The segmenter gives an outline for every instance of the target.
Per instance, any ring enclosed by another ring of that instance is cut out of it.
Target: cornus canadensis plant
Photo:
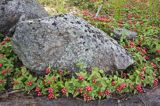
[[[54,99],[58,97],[63,95],[64,96],[72,95],[74,97],[81,97],[87,102],[92,100],[104,98],[108,98],[108,97],[112,96],[112,93],[126,93],[130,92],[137,93],[143,93],[143,87],[148,86],[158,86],[158,80],[155,75],[154,77],[153,74],[153,68],[146,67],[140,70],[137,70],[133,73],[124,78],[119,75],[113,75],[115,76],[109,75],[105,75],[105,73],[101,70],[97,68],[93,68],[90,72],[87,72],[85,68],[81,67],[79,68],[79,72],[77,72],[75,76],[66,77],[66,78],[63,76],[69,76],[70,73],[66,70],[55,70],[54,68],[50,68],[50,73],[48,73],[43,77],[37,78],[32,76],[26,69],[26,68],[23,67],[18,71],[22,73],[20,75],[15,77],[13,81],[18,82],[20,83],[14,85],[13,89],[22,89],[28,92],[35,92],[38,96],[47,95],[49,99]],[[141,72],[147,73],[143,75],[145,77],[142,81],[141,76]]]
[[[13,90],[22,90],[29,93],[33,93],[39,96],[45,96],[49,99],[55,99],[62,96],[70,96],[82,98],[88,102],[92,100],[108,98],[114,96],[115,94],[122,95],[125,93],[143,93],[146,88],[158,87],[160,76],[160,43],[159,36],[158,32],[160,32],[159,28],[156,23],[160,23],[156,19],[158,16],[157,5],[156,3],[158,0],[153,4],[153,0],[149,0],[150,2],[149,6],[151,11],[155,10],[155,12],[150,12],[142,14],[138,13],[142,13],[141,9],[136,9],[136,5],[133,5],[133,3],[129,4],[132,1],[121,0],[117,2],[117,0],[109,0],[104,4],[103,8],[97,17],[95,17],[98,6],[102,3],[103,0],[72,0],[73,3],[77,4],[82,9],[86,9],[82,12],[80,12],[83,18],[96,27],[108,33],[108,35],[113,36],[112,32],[114,28],[121,27],[138,32],[137,33],[137,37],[131,40],[127,40],[126,36],[122,36],[118,42],[122,46],[131,54],[134,60],[134,65],[121,72],[112,69],[113,74],[107,75],[101,70],[97,68],[92,67],[84,68],[82,64],[77,64],[77,72],[73,73],[69,71],[56,68],[48,66],[45,70],[46,75],[37,77],[30,73],[26,68],[19,64],[18,58],[16,56],[13,52],[11,43],[10,42],[10,38],[0,34],[0,92],[7,89],[9,85],[13,85]],[[38,0],[43,4],[47,4],[50,2],[42,0]],[[152,15],[146,16],[148,13]],[[141,2],[144,8],[144,3]]]
[[[11,73],[13,72],[13,63],[14,65],[13,61],[13,57],[11,56],[15,56],[10,54],[12,52],[11,45],[9,41],[10,41],[9,38],[7,38],[3,41],[5,41],[5,44],[0,44],[0,91],[3,90],[5,90],[5,87],[8,83],[9,77],[11,77]]]

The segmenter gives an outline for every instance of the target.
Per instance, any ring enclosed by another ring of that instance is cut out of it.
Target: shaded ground
[[[48,100],[48,98],[46,97],[37,97],[26,95],[23,93],[14,93],[7,96],[5,95],[1,95],[0,98],[0,106],[160,106],[160,86],[158,89],[154,89],[146,93],[138,95],[130,96],[122,100],[114,99],[107,99],[98,101],[94,101],[87,103],[82,100],[78,99],[68,98],[61,98],[54,100]]]

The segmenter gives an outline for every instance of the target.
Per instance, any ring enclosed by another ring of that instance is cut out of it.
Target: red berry
[[[10,37],[9,39],[8,37],[4,39],[4,41],[9,42],[10,41]]]
[[[3,84],[5,82],[2,80],[0,80],[0,84]]]
[[[59,69],[61,70],[58,71],[60,75],[63,75],[63,70]]]
[[[38,91],[37,96],[42,96],[42,94],[43,93],[39,92]]]
[[[154,79],[154,87],[157,87],[158,85],[158,79]]]
[[[53,88],[48,88],[48,93],[53,93],[54,89],[53,91]]]
[[[40,92],[41,89],[38,87],[36,87],[35,91],[38,92]]]
[[[142,93],[143,92],[141,84],[137,84],[136,86],[136,90],[140,93]]]
[[[112,86],[115,86],[116,85],[116,81],[113,80],[112,82]]]
[[[6,74],[10,73],[10,69],[4,69],[6,70],[2,70],[1,74],[5,76]]]
[[[50,85],[51,83],[51,81],[49,81],[46,83]]]
[[[133,48],[135,47],[135,43],[131,41],[130,42],[130,47]]]
[[[95,84],[96,83],[96,79],[93,79],[92,82],[93,83]]]
[[[1,44],[1,45],[5,45],[7,42],[6,41],[2,41]]]
[[[88,96],[85,92],[83,95],[84,99],[85,98]]]
[[[53,93],[49,93],[48,96],[49,99],[54,99],[55,97]]]
[[[66,88],[62,88],[61,91],[64,95],[67,93],[67,89]]]
[[[78,78],[79,81],[83,81],[84,79],[85,78],[81,75],[79,75]]]
[[[151,64],[154,69],[158,68],[157,67],[156,64],[152,63]]]
[[[92,89],[89,85],[88,87],[87,85],[86,90],[88,92],[92,91]]]
[[[145,49],[141,49],[141,53],[144,55],[148,53],[147,52]]]
[[[32,86],[33,84],[33,82],[32,81],[28,81],[27,84],[28,86]]]
[[[47,73],[45,74],[49,74],[51,71],[51,70],[50,67],[46,68],[45,72]]]
[[[90,16],[92,14],[87,10],[85,10],[81,13],[85,16]]]
[[[0,68],[4,66],[2,65],[4,64],[0,63]]]
[[[127,86],[125,85],[127,84],[123,83],[121,84],[117,87],[117,91],[119,91],[119,92],[125,88]]]
[[[159,49],[155,51],[158,52],[156,53],[160,54],[160,49]]]
[[[109,90],[105,90],[105,92],[104,92],[106,96],[110,95],[110,91]]]
[[[87,96],[86,99],[87,103],[88,102],[92,100],[92,97],[91,96]]]
[[[4,76],[7,74],[7,70],[2,70],[1,74]]]
[[[100,16],[93,19],[104,22],[109,22],[111,20],[104,16]]]
[[[58,79],[56,77],[52,77],[52,80],[56,81]]]
[[[146,55],[145,60],[149,60],[150,58],[151,57],[147,56]]]

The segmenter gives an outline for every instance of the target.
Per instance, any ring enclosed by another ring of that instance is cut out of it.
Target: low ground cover
[[[152,1],[148,2],[137,1],[133,0],[129,0],[129,2],[124,1],[119,4],[116,2],[112,2],[108,1],[103,3],[103,7],[98,16],[96,18],[95,16],[97,9],[102,3],[102,1],[94,0],[83,0],[73,1],[72,0],[60,2],[61,6],[55,10],[65,13],[65,6],[76,6],[80,11],[77,15],[82,17],[95,26],[109,34],[111,36],[113,36],[112,30],[118,27],[122,27],[131,30],[136,31],[138,34],[137,38],[132,40],[127,40],[124,35],[118,42],[130,53],[135,61],[133,65],[125,70],[120,72],[116,71],[110,75],[106,74],[102,70],[95,67],[91,68],[84,68],[82,63],[78,63],[76,67],[80,70],[76,73],[72,73],[67,70],[56,67],[49,67],[45,70],[47,75],[39,77],[28,71],[22,64],[14,53],[10,38],[3,34],[0,35],[0,93],[8,90],[21,90],[30,93],[30,92],[38,96],[42,96],[47,95],[49,99],[55,99],[59,97],[66,96],[78,97],[82,98],[86,101],[91,101],[91,100],[108,98],[114,95],[122,95],[128,93],[144,93],[146,88],[153,88],[157,87],[160,79],[160,27],[159,29],[160,24],[159,22],[160,14],[157,8],[158,8],[156,4],[154,4],[155,9],[150,7],[150,5],[153,6]],[[51,0],[46,1],[40,0],[43,5],[51,6],[52,8],[53,5]],[[146,10],[144,9],[149,8]]]

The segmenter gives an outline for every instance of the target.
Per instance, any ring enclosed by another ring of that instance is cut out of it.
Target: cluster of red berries
[[[145,56],[145,60],[150,60],[150,57],[149,56]]]
[[[37,96],[42,96],[41,89],[38,87],[36,87],[35,91],[37,94]]]
[[[137,84],[136,86],[136,90],[140,93],[144,92],[143,91],[141,84]]]
[[[45,71],[47,75],[48,74],[51,72],[51,68],[49,66],[48,69],[47,67]]]
[[[85,10],[82,12],[83,16],[88,16],[92,17],[92,19],[103,22],[110,22],[112,20],[110,19],[109,18],[105,16],[101,16],[95,17],[95,14],[90,13],[88,10]]]
[[[27,84],[28,86],[32,86],[33,84],[33,82],[32,81],[28,81]]]
[[[83,81],[84,79],[85,78],[81,75],[79,75],[78,78],[79,81]]]
[[[93,19],[103,22],[108,22],[112,21],[108,18],[104,16],[99,16]]]
[[[116,85],[116,81],[114,79],[112,82],[112,86],[115,86]]]
[[[92,83],[96,84],[96,82],[97,82],[95,78],[93,80],[92,78]]]
[[[160,54],[160,49],[159,49],[155,51],[158,52],[156,53]]]
[[[147,50],[140,47],[136,47],[137,50],[143,55],[147,54]]]
[[[105,90],[104,92],[106,96],[110,95],[110,91],[109,90]]]
[[[84,100],[88,102],[92,100],[92,97],[88,95],[85,93],[83,95]]]
[[[134,42],[132,41],[130,41],[129,44],[129,46],[124,47],[126,48],[130,47],[128,48],[135,48],[136,47],[137,51],[139,51],[142,55],[146,55],[147,53],[147,49],[145,48],[137,47],[136,46]]]
[[[53,76],[52,79],[54,81],[58,80],[57,79],[57,78]]]
[[[155,63],[151,63],[151,66],[155,69],[157,69],[157,67]]]
[[[0,80],[0,84],[3,84],[4,82],[4,80]]]
[[[67,91],[67,89],[66,88],[62,88],[61,91],[63,95],[66,95]]]
[[[135,43],[131,41],[128,43],[130,44],[130,48],[134,48],[135,47]]]
[[[92,91],[92,90],[91,86],[86,86],[85,90],[88,92]]]
[[[4,69],[6,70],[2,70],[1,74],[4,76],[9,73],[10,73],[10,69]]]
[[[8,42],[10,42],[10,38],[6,37],[8,38],[3,39],[5,40],[1,42],[1,45],[4,45]]]
[[[119,92],[123,90],[126,86],[126,85],[127,84],[124,83],[120,84],[117,88],[118,93]]]
[[[4,64],[0,63],[0,68],[4,66],[2,65]]]
[[[53,88],[48,88],[48,98],[50,99],[54,99],[55,98],[54,93],[54,92]]]
[[[50,85],[52,83],[49,79],[49,81],[47,81],[47,84]]]
[[[103,96],[106,95],[106,96],[110,95],[110,92],[107,88],[104,92],[100,91],[98,93],[99,96]]]
[[[158,85],[158,79],[154,79],[154,87],[157,87]]]
[[[94,16],[87,10],[83,10],[85,11],[82,11],[83,16]]]
[[[54,89],[53,91],[53,88],[48,88],[48,93],[53,93]]]
[[[55,97],[53,93],[49,93],[48,96],[49,99],[54,99]]]
[[[91,96],[87,96],[86,101],[88,102],[92,100],[92,97]]]

